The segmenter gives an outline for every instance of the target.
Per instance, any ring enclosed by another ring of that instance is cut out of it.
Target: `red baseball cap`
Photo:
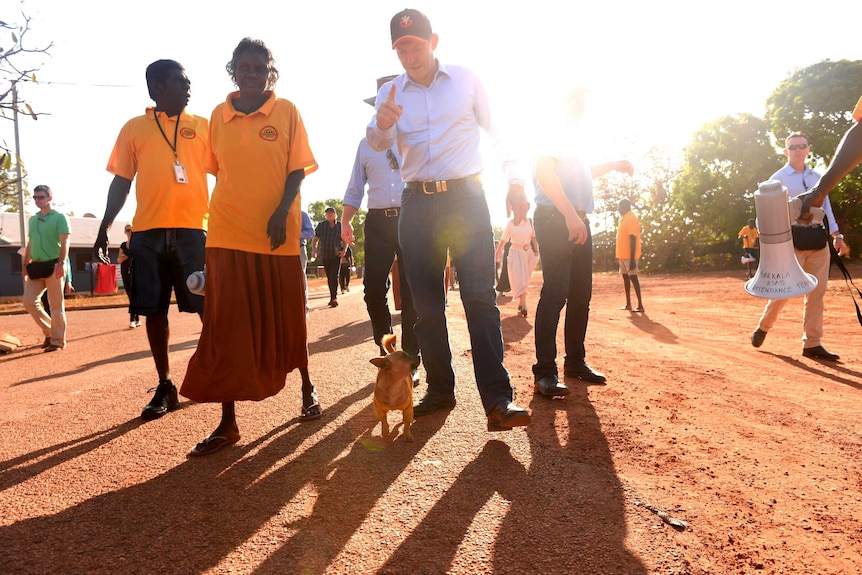
[[[429,42],[431,39],[432,31],[430,22],[426,16],[419,11],[414,9],[405,9],[394,16],[390,23],[390,27],[392,43],[392,49],[396,48],[399,44],[405,41],[412,41]]]

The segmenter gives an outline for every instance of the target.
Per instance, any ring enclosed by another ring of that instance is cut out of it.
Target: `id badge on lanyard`
[[[182,184],[187,184],[188,182],[185,167],[176,160],[173,166],[176,182]]]
[[[159,122],[156,110],[153,110],[155,120],[159,130],[165,140],[171,148],[174,153],[175,161],[173,165],[173,169],[176,182],[180,184],[188,184],[188,179],[185,166],[179,162],[177,152],[177,136],[181,113],[177,117],[175,127],[174,140],[173,145],[167,137]]]

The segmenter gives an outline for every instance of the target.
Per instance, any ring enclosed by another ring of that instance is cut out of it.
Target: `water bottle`
[[[194,272],[187,277],[186,283],[188,288],[192,293],[203,296],[205,294],[206,276],[206,270]]]

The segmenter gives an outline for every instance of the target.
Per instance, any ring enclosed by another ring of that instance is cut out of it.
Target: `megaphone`
[[[745,290],[752,296],[771,299],[784,299],[805,295],[817,286],[817,278],[802,269],[796,258],[792,240],[790,212],[787,189],[777,180],[769,180],[759,184],[754,196],[760,237],[760,262],[755,276],[745,283]]]

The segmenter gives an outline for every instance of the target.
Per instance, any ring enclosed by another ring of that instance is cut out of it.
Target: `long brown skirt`
[[[308,366],[304,289],[299,256],[272,256],[219,248],[207,248],[206,253],[206,287],[202,331],[197,348],[189,363],[180,391],[181,395],[197,402],[228,402],[244,400],[261,400],[276,394],[284,387],[287,374],[296,368]]]

